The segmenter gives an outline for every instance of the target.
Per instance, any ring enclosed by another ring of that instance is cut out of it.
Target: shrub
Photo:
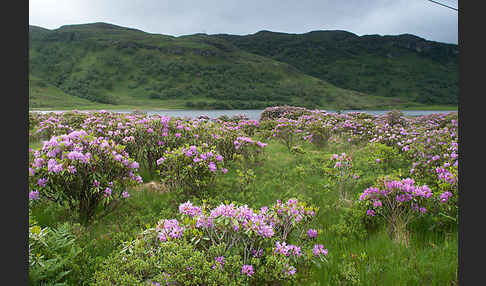
[[[35,132],[34,135],[42,139],[48,139],[55,135],[67,134],[75,130],[64,121],[61,114],[53,114],[39,122],[38,128]]]
[[[188,145],[171,150],[167,150],[162,157],[157,160],[157,172],[161,177],[161,181],[173,190],[180,190],[187,195],[196,194],[207,189],[213,182],[216,176],[217,172],[221,172],[226,173],[227,169],[223,168],[223,156],[216,152],[214,147],[210,148],[205,142],[202,146],[188,146]]]
[[[404,124],[405,120],[404,119],[404,113],[398,110],[391,110],[384,115],[384,117],[387,123],[391,126],[393,126],[397,124]]]
[[[337,186],[339,193],[340,199],[344,201],[348,199],[348,194],[350,189],[352,188],[359,176],[355,171],[353,167],[352,158],[345,153],[340,154],[342,155],[333,154],[327,164],[323,169],[325,174],[328,175],[332,182]]]
[[[103,205],[106,214],[117,206],[118,202],[126,196],[126,187],[142,182],[141,177],[136,174],[138,163],[131,159],[124,150],[124,146],[116,144],[110,140],[106,140],[90,135],[83,131],[74,131],[67,135],[52,138],[45,142],[41,149],[33,153],[33,159],[30,163],[29,174],[29,182],[31,194],[37,192],[39,198],[53,201],[60,204],[69,204],[72,210],[77,212],[81,221],[85,223],[90,221],[99,205]]]
[[[360,162],[364,163],[362,167],[368,170],[372,170],[376,174],[384,175],[396,170],[403,168],[409,167],[410,164],[408,159],[394,146],[388,146],[381,143],[371,142],[361,149],[356,152],[354,157]]]
[[[331,138],[332,134],[331,127],[319,120],[313,120],[306,123],[304,128],[302,128],[306,130],[303,134],[303,139],[314,144],[319,147],[326,147],[330,138]]]
[[[273,107],[269,107],[265,108],[260,116],[260,121],[262,121],[276,119],[283,117],[290,119],[296,120],[298,118],[303,115],[311,115],[312,111],[308,109],[302,107],[288,106],[275,106]]]
[[[161,219],[156,226],[147,229],[133,241],[126,242],[123,249],[110,257],[95,275],[95,285],[158,285],[157,283],[168,285],[244,285],[295,285],[298,281],[303,282],[309,279],[307,271],[312,264],[326,261],[327,250],[315,241],[317,234],[314,230],[306,232],[308,224],[316,214],[317,209],[291,198],[286,204],[279,201],[270,208],[264,207],[257,211],[244,206],[237,206],[233,204],[222,204],[215,208],[211,209],[204,205],[200,207],[188,202],[180,205],[181,220],[171,219]],[[299,244],[288,244],[292,240]]]
[[[253,163],[257,163],[260,161],[264,151],[264,147],[268,144],[253,140],[252,138],[240,136],[233,142],[235,146],[236,151],[235,153],[241,156],[248,165]]]
[[[297,121],[293,120],[280,119],[276,121],[280,122],[272,129],[272,137],[275,138],[283,143],[287,148],[289,152],[290,152],[297,138],[296,134],[302,132],[302,130],[298,129],[297,125]]]
[[[386,177],[377,180],[377,186],[367,188],[360,196],[360,201],[365,201],[368,207],[367,214],[370,216],[381,215],[388,224],[390,235],[396,241],[402,244],[407,244],[408,239],[406,227],[409,222],[427,211],[424,206],[432,196],[431,190],[425,185],[419,187],[415,185],[414,180],[409,178],[401,180],[391,180]]]
[[[237,256],[226,256],[223,263],[217,263],[215,254],[218,250],[213,247],[209,253],[198,250],[192,243],[170,241],[163,243],[157,243],[147,242],[142,239],[137,239],[120,253],[116,252],[103,262],[99,270],[95,272],[92,285],[113,285],[128,286],[141,285],[145,286],[166,285],[239,285],[243,284],[244,275],[238,275],[237,269],[241,269],[241,259]]]

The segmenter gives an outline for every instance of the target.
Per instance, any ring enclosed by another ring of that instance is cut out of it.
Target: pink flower
[[[315,246],[314,244],[313,250],[313,254],[316,256],[320,256],[322,254],[325,256],[327,256],[328,252],[328,250],[323,248],[323,245],[321,244],[316,244]]]
[[[309,238],[313,238],[317,237],[318,233],[317,230],[313,229],[309,229],[307,232],[307,234]]]
[[[241,274],[247,274],[245,275],[250,276],[254,274],[254,271],[252,265],[245,265],[247,264],[243,265],[241,270]]]
[[[39,198],[39,191],[35,190],[33,192],[32,190],[29,194],[29,199],[32,200],[38,200]]]

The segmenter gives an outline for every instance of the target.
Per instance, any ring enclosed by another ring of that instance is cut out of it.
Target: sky
[[[49,29],[56,29],[64,25],[104,22],[120,26],[138,29],[150,33],[178,36],[198,33],[215,34],[223,33],[238,35],[252,34],[262,30],[298,34],[318,30],[344,30],[361,36],[373,34],[386,35],[412,34],[433,41],[458,44],[458,14],[462,13],[425,0],[260,0],[136,0],[29,0],[29,24]],[[459,0],[434,0],[457,9]]]

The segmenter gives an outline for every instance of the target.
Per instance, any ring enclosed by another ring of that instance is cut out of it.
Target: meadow
[[[457,285],[458,255],[458,196],[457,177],[458,151],[458,112],[405,118],[398,110],[379,116],[360,113],[340,114],[289,106],[276,106],[265,109],[258,121],[241,116],[212,118],[178,118],[140,113],[120,114],[106,111],[29,114],[29,281],[34,285]]]

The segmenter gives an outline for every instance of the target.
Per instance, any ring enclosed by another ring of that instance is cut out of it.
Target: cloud
[[[431,40],[453,43],[457,43],[457,12],[425,0],[381,0],[365,1],[359,0],[329,1],[249,0],[212,0],[198,1],[180,0],[176,1],[160,0],[131,1],[127,0],[74,0],[68,1],[38,0],[29,0],[29,24],[54,29],[63,25],[99,22],[105,22],[138,29],[151,33],[173,35],[177,36],[204,32],[209,34],[224,33],[241,35],[254,33],[261,30],[266,30],[290,33],[304,33],[314,30],[346,30],[359,35],[370,34],[393,35],[409,33]]]

